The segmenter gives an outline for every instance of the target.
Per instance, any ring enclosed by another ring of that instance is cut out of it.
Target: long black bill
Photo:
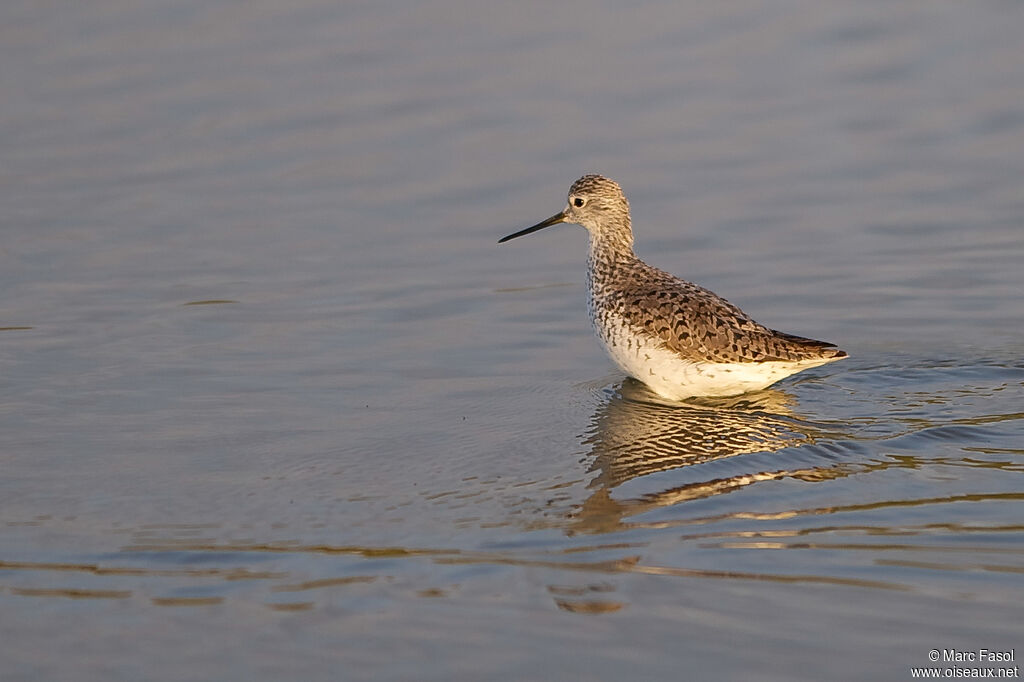
[[[499,244],[540,230],[547,227],[566,221],[566,217],[564,212],[560,212],[536,225],[506,236],[498,240]]]

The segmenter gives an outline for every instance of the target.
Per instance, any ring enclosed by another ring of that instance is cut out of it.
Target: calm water
[[[1021,3],[650,3],[624,10],[615,3],[405,3],[116,1],[0,5],[0,598],[0,658],[6,679],[907,679],[931,649],[1011,649],[1024,658],[1024,63]],[[620,180],[633,204],[638,252],[654,264],[712,288],[772,327],[839,343],[852,357],[737,400],[667,406],[615,372],[588,329],[584,301],[585,233],[565,226],[499,247],[496,239],[560,210],[569,184],[586,171]]]

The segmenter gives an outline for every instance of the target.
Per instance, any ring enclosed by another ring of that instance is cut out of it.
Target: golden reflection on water
[[[273,587],[271,591],[280,592],[303,591],[343,585],[348,585],[356,583],[367,583],[376,581],[379,576],[369,575],[364,576],[351,576],[336,578],[330,578],[307,581],[302,583],[294,584],[278,585]]]
[[[392,563],[340,575],[328,564],[322,571],[260,570],[239,566],[234,558],[227,567],[166,564],[165,553],[254,555],[264,560],[268,555],[349,556],[372,560],[396,559],[433,565],[428,582],[409,585],[406,595],[421,599],[457,599],[463,581],[445,567],[474,566],[513,566],[543,573],[549,598],[559,610],[576,614],[609,614],[629,607],[629,598],[617,593],[619,577],[631,574],[789,584],[825,584],[889,590],[913,590],[919,573],[1021,575],[1019,547],[988,538],[995,533],[1020,533],[1019,523],[969,524],[942,522],[907,523],[883,514],[891,523],[866,523],[862,513],[968,503],[989,503],[1024,499],[1024,493],[1013,491],[951,492],[930,497],[886,488],[887,496],[816,497],[796,499],[789,508],[761,510],[728,505],[689,515],[684,504],[672,518],[637,519],[647,512],[740,490],[753,483],[790,478],[808,482],[836,481],[846,476],[926,469],[934,464],[1020,472],[1013,448],[979,439],[970,457],[941,456],[927,448],[922,455],[905,454],[907,438],[935,439],[950,432],[963,440],[979,434],[956,432],[963,424],[917,424],[914,433],[902,434],[904,451],[870,459],[829,457],[859,438],[807,422],[799,416],[791,395],[775,389],[733,399],[681,404],[663,403],[637,382],[629,381],[596,408],[584,439],[591,478],[585,498],[570,512],[559,511],[554,526],[570,535],[595,534],[641,528],[686,527],[677,540],[692,553],[682,560],[647,553],[647,535],[611,538],[591,545],[482,550],[463,547],[368,546],[294,541],[224,541],[218,523],[148,525],[117,530],[133,536],[121,549],[122,557],[109,563],[0,561],[0,576],[54,574],[63,586],[0,585],[0,592],[27,598],[145,601],[159,607],[211,607],[232,598],[216,585],[252,580],[269,610],[282,613],[304,612],[371,589],[380,595],[401,592],[401,568]],[[698,553],[707,549],[777,554],[792,549],[777,565],[739,560],[703,566]],[[830,519],[824,525],[767,526],[800,517]],[[806,558],[807,550],[843,559],[824,566]],[[180,596],[181,587],[202,585],[203,595]],[[756,521],[756,527],[719,526],[721,521]],[[978,459],[977,450],[998,451],[999,458]],[[107,579],[112,589],[93,588],[95,578]],[[860,576],[868,567],[894,569]],[[43,524],[51,518],[42,516],[26,523]],[[977,542],[961,542],[972,533]]]
[[[609,613],[621,610],[626,604],[618,601],[593,600],[575,601],[555,598],[554,600],[559,609],[574,613],[596,614],[605,613]]]
[[[133,593],[129,590],[103,590],[72,588],[21,588],[13,587],[9,590],[15,595],[37,597],[62,597],[76,599],[122,599],[130,597]]]
[[[207,606],[220,604],[224,602],[224,597],[216,596],[211,597],[153,597],[150,601],[157,606]]]
[[[220,578],[227,581],[248,580],[281,579],[287,575],[281,572],[253,571],[238,567],[228,569],[210,568],[202,568],[160,569],[148,567],[138,567],[110,566],[88,563],[17,562],[7,561],[0,561],[0,570],[55,571],[85,573],[100,576],[150,576],[173,577]]]
[[[584,441],[590,447],[591,471],[598,473],[589,485],[594,491],[575,514],[573,531],[591,533],[611,532],[622,528],[624,518],[656,508],[734,491],[755,482],[790,477],[809,481],[826,480],[846,473],[839,465],[748,472],[686,484],[628,499],[616,499],[613,492],[628,481],[641,477],[746,454],[777,451],[782,448],[815,442],[817,430],[794,416],[790,407],[794,401],[791,396],[781,390],[769,390],[729,399],[682,404],[662,402],[638,382],[627,380],[611,398],[599,408],[592,419],[592,435]]]
[[[615,585],[607,582],[585,584],[581,586],[571,585],[548,585],[547,589],[559,609],[573,613],[596,614],[617,612],[626,606],[625,602],[615,600],[596,598],[594,594],[611,593],[616,590]]]
[[[266,604],[267,607],[272,610],[282,612],[295,612],[312,610],[315,606],[314,602],[295,602],[291,603],[276,603]]]

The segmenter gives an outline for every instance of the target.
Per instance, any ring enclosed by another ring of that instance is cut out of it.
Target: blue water
[[[1020,649],[1024,563],[1024,113],[1023,7],[1013,2],[820,6],[814,2],[618,5],[469,4],[109,2],[62,5],[10,1],[0,8],[0,434],[0,651],[5,679],[908,679],[932,649]],[[584,301],[585,233],[567,225],[498,247],[495,240],[560,210],[570,182],[587,171],[618,179],[632,202],[638,253],[651,263],[717,291],[770,327],[837,343],[852,356],[743,398],[670,406],[616,372],[589,330]]]

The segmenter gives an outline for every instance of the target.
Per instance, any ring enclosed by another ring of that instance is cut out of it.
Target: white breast
[[[634,330],[622,318],[606,312],[601,326],[595,321],[595,330],[612,359],[623,371],[644,383],[660,395],[675,400],[699,396],[729,396],[764,388],[796,372],[829,362],[825,359],[814,359],[799,363],[778,361],[743,363],[721,363],[689,360],[666,348],[659,339]]]

